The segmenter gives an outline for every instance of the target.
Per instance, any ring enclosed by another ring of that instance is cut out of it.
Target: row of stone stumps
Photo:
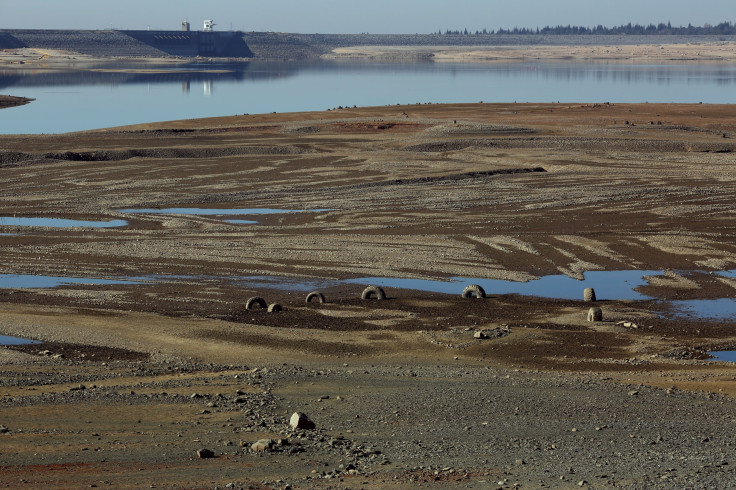
[[[278,303],[273,303],[269,305],[263,298],[259,297],[251,297],[246,301],[245,306],[245,310],[252,310],[257,306],[262,309],[266,309],[270,313],[274,313],[283,311],[283,307]]]
[[[267,309],[269,313],[283,311],[283,307],[279,304],[275,303],[268,305],[264,299],[260,297],[250,297],[245,304],[245,309],[250,310],[257,306],[263,309]],[[385,300],[387,297],[383,287],[372,285],[365,288],[361,295],[361,299],[366,300],[374,299],[377,300]],[[482,299],[487,297],[485,290],[480,285],[472,284],[465,287],[460,295],[464,298],[471,298]],[[306,297],[306,303],[325,303],[326,299],[323,293],[315,290],[309,293]],[[602,321],[603,317],[601,308],[597,307],[591,307],[588,312],[587,320],[591,322],[596,321]],[[585,288],[583,294],[584,302],[596,302],[596,296],[594,288]]]

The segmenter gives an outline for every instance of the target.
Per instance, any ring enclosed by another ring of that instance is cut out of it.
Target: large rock
[[[603,320],[603,314],[601,308],[597,307],[591,307],[588,312],[587,317],[587,321],[590,322],[598,322]]]
[[[251,448],[253,451],[260,452],[270,451],[274,443],[273,439],[261,439],[251,445]]]
[[[311,430],[315,428],[315,423],[310,420],[307,415],[300,412],[295,412],[291,417],[290,421],[290,425],[292,428],[299,429]]]
[[[208,449],[204,448],[197,451],[197,454],[199,458],[204,459],[214,458],[215,456],[214,452]]]

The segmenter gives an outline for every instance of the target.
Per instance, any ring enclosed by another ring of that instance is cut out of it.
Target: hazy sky
[[[475,30],[567,24],[590,26],[599,25],[610,26],[630,23],[649,24],[669,21],[674,25],[702,25],[706,23],[716,24],[725,21],[736,22],[736,0],[114,0],[0,0],[0,29],[60,28],[91,29],[180,29],[182,20],[189,20],[193,29],[200,30],[204,19],[213,19],[217,25],[215,30],[276,31],[311,33],[426,33],[449,29],[464,29]]]

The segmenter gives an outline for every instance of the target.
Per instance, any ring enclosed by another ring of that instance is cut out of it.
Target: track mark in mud
[[[95,361],[125,360],[126,361],[141,361],[149,359],[149,354],[120,348],[58,342],[43,342],[39,344],[26,344],[6,346],[9,349],[34,355],[49,356],[60,355],[64,359]]]
[[[270,190],[239,192],[227,194],[222,193],[204,198],[198,198],[197,202],[205,202],[210,203],[239,201],[244,199],[255,200],[265,196],[269,199],[277,199],[283,196],[291,197],[295,195],[321,194],[328,193],[334,196],[341,192],[377,188],[409,185],[454,182],[492,177],[502,175],[511,175],[533,173],[544,173],[548,171],[542,167],[527,168],[501,169],[485,171],[469,172],[448,175],[389,180],[373,182],[368,182],[329,187],[322,187],[315,189],[302,186],[292,187],[287,190],[279,191]],[[183,203],[189,201],[178,201]]]
[[[541,167],[535,167],[533,168],[527,168],[505,169],[485,171],[467,172],[441,176],[433,176],[404,179],[397,179],[372,183],[367,183],[359,184],[349,187],[359,188],[382,187],[387,186],[406,185],[445,182],[452,182],[462,180],[476,179],[500,175],[505,175],[529,173],[546,173],[547,171]]]
[[[26,162],[45,160],[52,160],[82,162],[122,161],[137,158],[195,159],[200,158],[212,158],[245,155],[294,155],[308,153],[312,150],[299,146],[249,146],[225,148],[194,148],[190,149],[172,148],[146,149],[148,150],[134,149],[113,151],[76,152],[72,151],[58,152],[50,152],[38,154],[17,152],[0,152],[0,167],[14,166]]]
[[[244,345],[280,349],[287,349],[321,355],[368,355],[374,353],[379,349],[375,346],[360,345],[343,342],[337,342],[300,338],[289,338],[277,336],[261,335],[253,333],[211,330],[199,332],[199,338],[225,341]]]

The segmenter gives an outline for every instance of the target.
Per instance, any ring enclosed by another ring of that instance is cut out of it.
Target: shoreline
[[[331,54],[323,55],[323,59],[368,61],[403,60],[422,60],[443,63],[493,63],[516,62],[584,62],[606,63],[610,62],[631,63],[723,63],[736,61],[736,43],[704,43],[700,44],[603,45],[581,46],[556,46],[552,45],[522,46],[453,46],[439,47],[409,46],[396,47],[386,46],[359,46],[335,49]]]
[[[398,46],[354,46],[333,48],[311,61],[410,62],[459,63],[557,62],[602,63],[673,63],[677,64],[730,63],[736,61],[736,42],[714,42],[586,45],[573,45],[439,46],[406,45]],[[171,64],[241,62],[289,61],[278,58],[235,58],[165,57],[92,56],[71,51],[55,49],[21,48],[3,50],[0,54],[0,67],[7,69],[38,69],[75,70],[104,69],[104,65],[133,63],[150,64]],[[123,67],[118,69],[135,72],[136,68],[127,70]]]

